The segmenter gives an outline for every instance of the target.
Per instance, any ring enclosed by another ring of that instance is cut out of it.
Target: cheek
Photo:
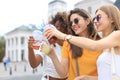
[[[86,23],[82,23],[84,24],[81,24],[80,29],[81,27],[82,32],[83,31],[87,28],[87,24]]]
[[[95,25],[96,28],[98,32],[103,31],[103,30],[108,28],[108,22],[106,21],[102,22],[103,23],[100,22],[96,24]]]
[[[110,24],[109,21],[103,21],[102,26],[102,28],[105,28],[103,29],[108,28],[109,24]]]
[[[85,30],[86,32],[87,26],[85,25],[80,26],[78,29],[80,30],[77,30],[77,34],[80,34],[84,32]]]

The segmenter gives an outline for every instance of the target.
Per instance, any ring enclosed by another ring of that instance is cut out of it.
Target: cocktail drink
[[[43,38],[43,35],[41,31],[37,30],[36,30],[34,31],[33,31],[32,35],[34,39],[34,42],[32,47],[34,48],[32,49],[39,50],[41,47],[43,39],[42,41]]]
[[[51,48],[49,44],[43,44],[41,47],[41,51],[46,54],[48,54],[49,53]]]

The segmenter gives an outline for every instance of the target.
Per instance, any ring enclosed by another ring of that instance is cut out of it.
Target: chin
[[[103,30],[97,29],[97,32],[101,32]]]
[[[74,30],[75,34],[79,33],[76,31],[75,31]]]

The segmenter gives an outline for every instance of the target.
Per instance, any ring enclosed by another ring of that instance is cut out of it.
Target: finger
[[[52,38],[53,36],[52,32],[50,30],[49,32],[44,35],[46,36],[48,40]]]

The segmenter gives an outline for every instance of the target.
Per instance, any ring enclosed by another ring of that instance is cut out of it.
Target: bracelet
[[[69,41],[72,37],[72,35],[67,35],[64,37],[64,41],[65,40],[69,42]]]

